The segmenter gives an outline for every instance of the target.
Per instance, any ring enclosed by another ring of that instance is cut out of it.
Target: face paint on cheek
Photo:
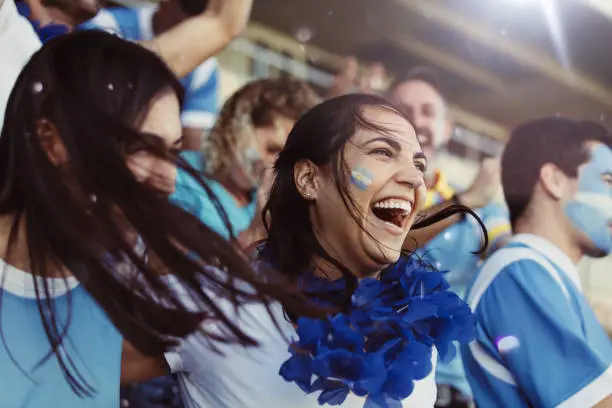
[[[361,190],[364,191],[372,184],[373,177],[370,171],[362,167],[359,167],[352,171],[351,172],[351,182]]]
[[[254,147],[250,147],[243,150],[238,156],[238,163],[241,168],[244,172],[245,176],[250,179],[255,184],[259,179],[263,170],[263,162],[258,150]]]
[[[586,235],[595,246],[606,253],[612,253],[612,237],[609,226],[610,218],[607,218],[589,203],[582,202],[578,200],[573,200],[566,205],[565,212],[575,227]]]
[[[581,231],[601,250],[607,253],[612,253],[612,233],[610,227],[612,223],[612,188],[603,181],[602,175],[612,172],[612,150],[604,146],[599,146],[593,150],[591,159],[583,169],[579,179],[579,189],[575,198],[566,205],[565,212],[575,227]]]

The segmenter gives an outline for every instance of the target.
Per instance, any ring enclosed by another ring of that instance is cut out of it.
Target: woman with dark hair
[[[253,273],[242,255],[193,216],[168,201],[174,185],[177,164],[196,178],[201,177],[181,160],[176,152],[181,142],[180,107],[183,89],[168,67],[150,51],[103,32],[77,32],[51,40],[34,55],[22,71],[10,96],[0,142],[0,379],[0,407],[118,407],[119,385],[164,374],[168,369],[159,357],[182,337],[199,329],[207,341],[255,345],[254,341],[215,301],[223,298],[232,305],[258,301],[265,309],[272,298],[291,305],[300,313],[301,302],[276,278],[265,281]],[[172,284],[162,275],[172,273]]]
[[[216,356],[198,341],[198,335],[191,336],[174,352],[167,355],[172,370],[182,372],[178,380],[183,386],[185,404],[191,407],[314,407],[317,403],[353,407],[375,407],[433,407],[436,397],[433,375],[436,350],[444,358],[454,355],[452,341],[469,341],[473,331],[473,317],[464,302],[450,291],[441,274],[403,251],[410,242],[409,231],[413,228],[425,227],[459,212],[475,214],[466,207],[455,205],[414,224],[425,199],[424,175],[427,163],[412,125],[392,104],[376,96],[353,94],[329,100],[312,109],[297,121],[275,165],[275,178],[263,216],[268,226],[268,238],[259,248],[256,265],[275,268],[299,287],[305,296],[331,311],[326,319],[297,318],[281,303],[271,304],[276,323],[261,306],[246,307],[234,314],[234,319],[261,344],[257,349],[223,348],[221,356]]]

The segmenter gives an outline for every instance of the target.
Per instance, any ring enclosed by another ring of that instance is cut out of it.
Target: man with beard
[[[502,158],[502,183],[515,237],[486,261],[468,292],[467,299],[477,318],[476,340],[462,347],[465,368],[478,405],[484,407],[519,407],[612,408],[612,345],[583,294],[576,265],[583,256],[600,257],[612,253],[612,137],[600,124],[559,118],[545,118],[522,124],[513,132]]]
[[[417,250],[417,254],[439,270],[448,270],[446,277],[453,291],[464,297],[467,286],[475,274],[481,260],[507,241],[510,234],[510,227],[505,208],[494,201],[500,188],[499,173],[499,163],[497,159],[485,159],[470,188],[460,192],[449,184],[445,175],[441,170],[431,170],[426,176],[428,192],[425,211],[436,211],[451,204],[462,204],[475,210],[484,223],[488,232],[489,246],[484,254],[474,255],[474,251],[478,250],[482,237],[480,229],[474,219],[457,215],[421,231],[415,231],[412,235],[414,239],[414,247],[409,249]],[[452,134],[452,123],[448,107],[440,83],[432,73],[422,68],[416,68],[396,80],[389,89],[389,97],[411,120],[419,136],[422,148],[430,162],[434,162],[436,154],[448,143]],[[437,407],[471,407],[471,392],[465,376],[460,358],[458,356],[452,360],[438,364],[436,380],[438,384],[438,398]]]

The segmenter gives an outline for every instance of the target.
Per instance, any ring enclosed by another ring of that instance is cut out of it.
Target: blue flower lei
[[[297,320],[298,339],[288,348],[292,356],[281,366],[279,374],[287,381],[295,383],[308,394],[320,391],[318,404],[341,405],[350,392],[367,398],[363,408],[400,408],[402,401],[412,393],[415,381],[428,377],[432,369],[432,347],[435,346],[442,360],[449,361],[456,355],[454,341],[465,343],[474,337],[475,319],[468,305],[455,294],[447,290],[449,286],[441,272],[435,271],[412,257],[402,257],[399,262],[383,271],[380,279],[370,278],[362,279],[352,296],[350,310],[322,320],[302,317]],[[344,280],[330,282],[310,276],[304,288],[305,292],[328,291],[339,291],[347,286]]]

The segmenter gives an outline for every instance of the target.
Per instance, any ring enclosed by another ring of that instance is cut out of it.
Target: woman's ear
[[[294,167],[294,180],[299,193],[305,200],[317,200],[318,195],[321,184],[321,173],[319,168],[309,160],[304,159],[297,162]]]
[[[49,159],[54,165],[59,166],[66,164],[68,161],[68,153],[62,141],[57,128],[53,123],[46,119],[41,119],[37,121],[36,129],[37,137],[43,150]]]

